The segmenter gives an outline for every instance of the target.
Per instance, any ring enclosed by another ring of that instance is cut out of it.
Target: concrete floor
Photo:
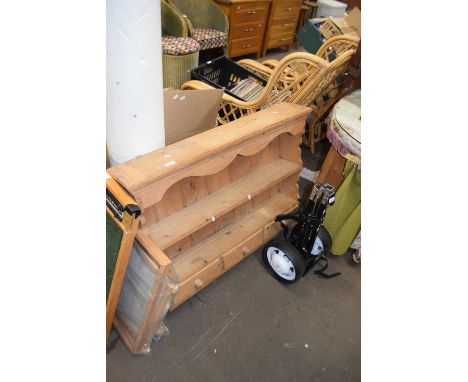
[[[171,333],[152,344],[151,354],[134,357],[120,340],[107,356],[107,380],[114,382],[124,381],[199,382],[243,382],[247,381],[266,382],[302,381],[345,382],[360,381],[360,267],[348,264],[346,257],[333,257],[329,259],[329,272],[342,272],[341,276],[329,280],[316,277],[313,273],[309,273],[293,285],[285,286],[269,275],[261,262],[261,252],[257,251],[168,315],[165,322]],[[311,170],[318,170],[328,148],[328,142],[322,142],[313,157],[307,148],[302,149],[304,165]],[[302,178],[300,182],[301,188],[307,182]]]

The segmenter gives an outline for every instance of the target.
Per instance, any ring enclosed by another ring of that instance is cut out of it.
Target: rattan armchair
[[[227,46],[227,39],[229,26],[229,22],[227,17],[218,5],[212,0],[166,0],[172,5],[178,9],[183,15],[185,21],[188,28],[189,36],[198,42],[201,50],[223,47]]]
[[[280,102],[289,102],[311,107],[312,111],[308,125],[308,130],[304,137],[304,141],[314,152],[314,136],[316,131],[321,125],[326,116],[326,112],[331,108],[336,101],[341,87],[343,77],[348,68],[354,49],[350,48],[346,50],[338,48],[335,58],[330,62],[329,53],[334,52],[339,40],[330,40],[321,49],[321,57],[303,52],[290,54],[279,61],[270,60],[270,67],[252,60],[242,60],[238,63],[266,79],[267,83],[263,90],[256,99],[249,101],[242,101],[224,93],[222,100],[221,107],[218,113],[218,125],[227,123]],[[183,84],[182,89],[212,89],[210,85],[200,81],[192,80]],[[339,43],[340,47],[345,40],[352,46],[349,39],[345,39]]]
[[[341,54],[348,50],[356,50],[360,39],[356,37],[348,35],[341,35],[329,39],[323,44],[315,54],[315,55],[324,59],[329,62],[330,62]],[[251,59],[244,59],[237,62],[240,65],[259,75],[263,78],[268,79],[279,62],[280,61],[274,59],[266,60],[260,63]]]

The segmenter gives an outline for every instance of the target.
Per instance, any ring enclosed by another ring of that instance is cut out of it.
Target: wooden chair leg
[[[308,145],[311,153],[314,154],[315,152],[315,124],[311,123],[312,122],[307,121],[308,129],[309,130],[308,135]]]

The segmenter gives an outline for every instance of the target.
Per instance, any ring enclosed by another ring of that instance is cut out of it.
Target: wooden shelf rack
[[[298,192],[298,179],[302,164],[299,146],[309,108],[293,104],[277,104],[268,109],[247,116],[236,121],[202,133],[109,169],[109,174],[127,190],[143,209],[136,240],[143,249],[139,255],[148,257],[142,263],[152,262],[155,267],[149,267],[145,272],[157,272],[161,280],[165,277],[178,280],[179,285],[169,309],[174,309],[280,232],[280,225],[273,220],[278,214],[290,212],[297,208]],[[137,352],[150,341],[162,319],[154,320],[154,311],[163,316],[167,311],[157,305],[161,303],[156,291],[138,306],[143,316],[137,329],[124,324],[135,312],[128,312],[129,307],[119,305],[114,323],[122,337],[132,351]],[[128,287],[137,288],[141,286],[133,285]],[[157,323],[149,325],[149,321]]]

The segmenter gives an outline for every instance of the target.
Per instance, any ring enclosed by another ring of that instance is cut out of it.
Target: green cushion
[[[106,302],[107,300],[114,273],[118,255],[123,235],[122,231],[108,214],[106,212]]]

